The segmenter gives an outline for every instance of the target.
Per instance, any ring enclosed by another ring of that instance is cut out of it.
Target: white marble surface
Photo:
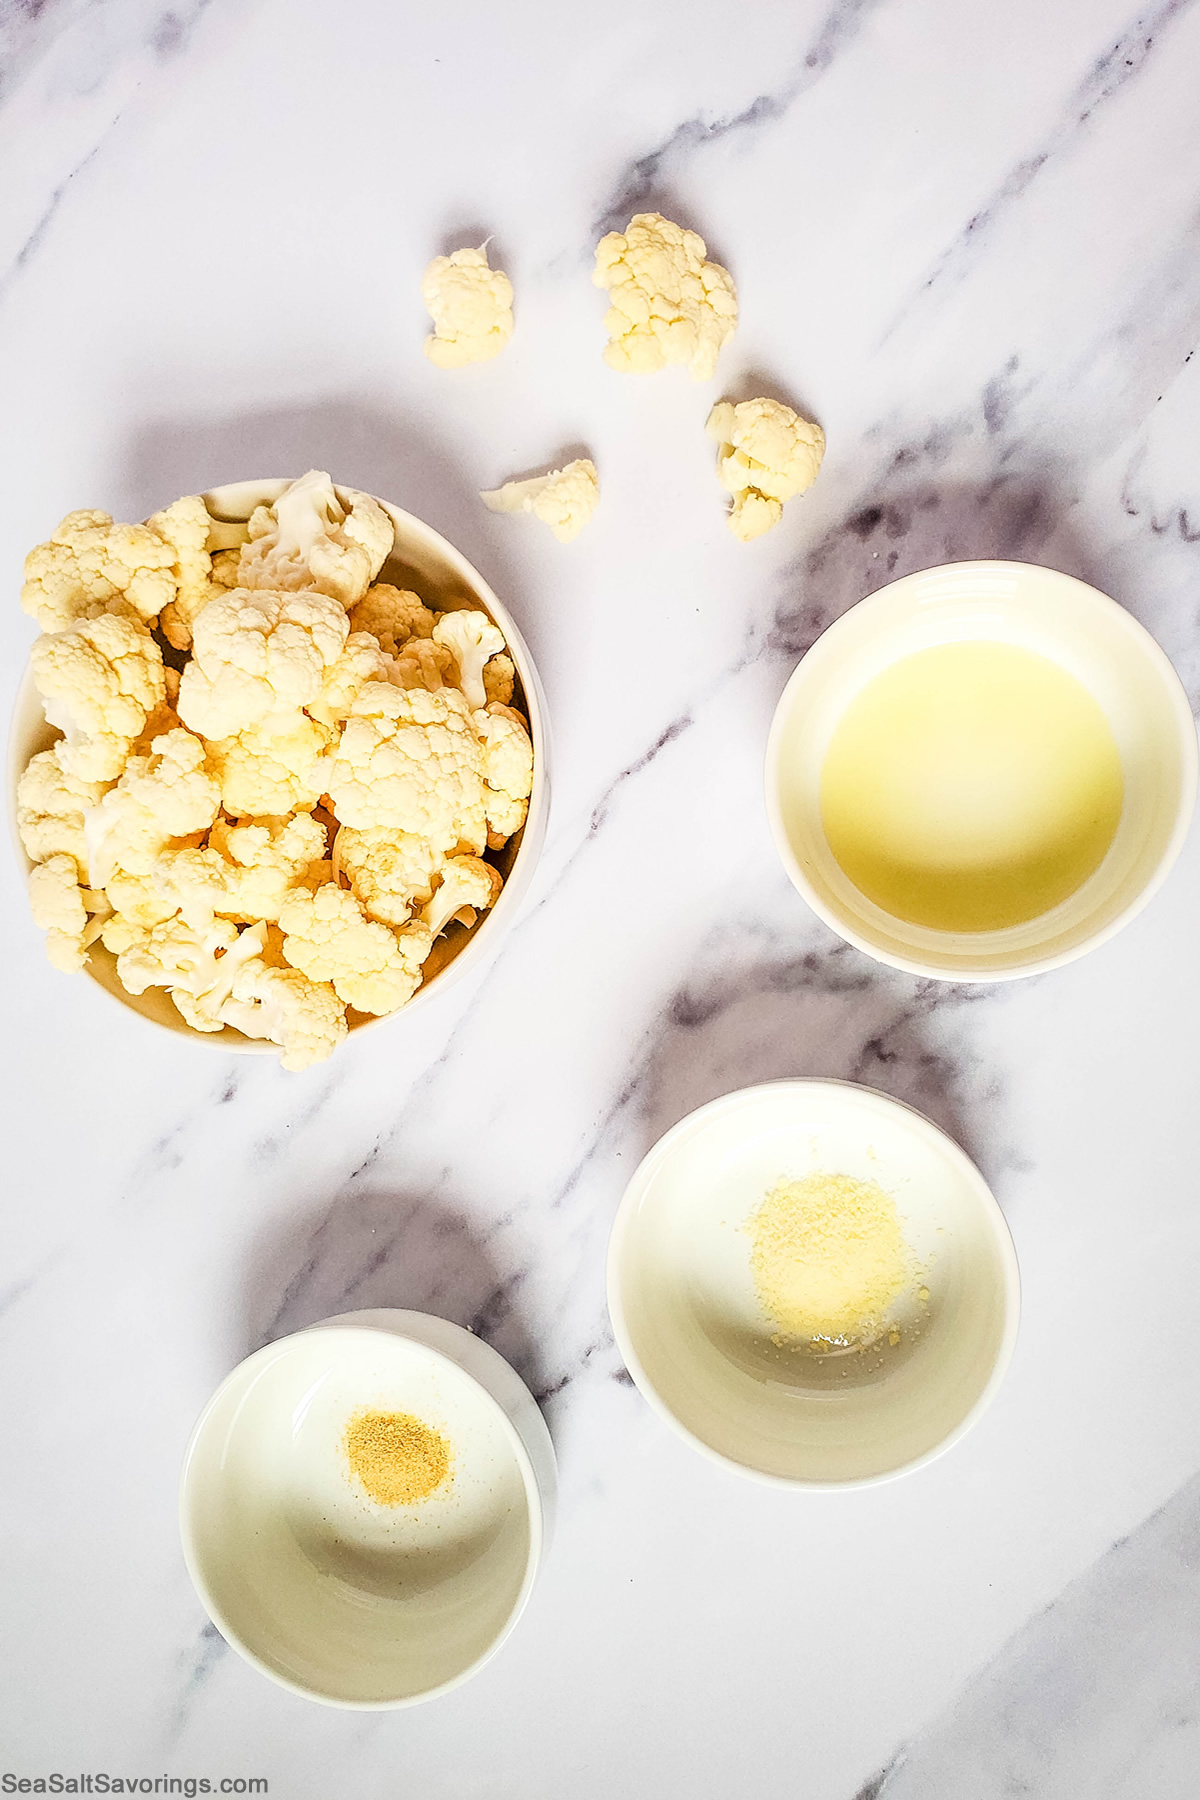
[[[23,552],[76,505],[136,517],[197,486],[319,464],[428,518],[476,561],[526,629],[548,690],[557,752],[551,837],[524,915],[484,975],[304,1076],[158,1038],[87,984],[46,967],[11,862],[2,873],[7,942],[1,1388],[0,1762],[4,1771],[267,1776],[272,1796],[445,1800],[717,1800],[776,1787],[803,1800],[1033,1793],[1051,1800],[1190,1800],[1195,1795],[1200,1364],[1195,1355],[1198,843],[1142,918],[1098,954],[1041,981],[973,993],[908,981],[837,945],[785,885],[758,800],[766,724],[786,674],[823,624],[889,575],[955,556],[1025,556],[1090,578],[1149,624],[1200,698],[1198,411],[1200,5],[1122,0],[860,0],[584,7],[295,0],[51,0],[39,9],[8,2],[0,90],[0,574],[6,705],[33,632],[14,601]],[[1022,1341],[996,1407],[951,1455],[903,1482],[847,1497],[767,1492],[697,1460],[653,1418],[620,1370],[602,1306],[603,1245],[628,1170],[666,1124],[722,1089],[793,1071],[853,1076],[915,1101],[956,1131],[992,1180],[1014,1228],[1026,1291]],[[173,1510],[178,1463],[194,1414],[229,1366],[263,1339],[341,1309],[392,1302],[474,1323],[544,1395],[564,1481],[558,1540],[529,1612],[502,1655],[460,1693],[404,1715],[346,1716],[303,1703],[256,1676],[207,1629],[180,1562]],[[712,387],[616,377],[599,362],[603,302],[588,280],[596,232],[648,199],[700,229],[739,282],[743,322]],[[819,485],[756,547],[726,534],[702,423],[713,398],[766,384],[813,410],[831,444]],[[423,360],[419,273],[435,250],[490,233],[518,292],[519,332],[498,362],[449,377]],[[574,547],[482,510],[473,493],[580,443],[601,465],[603,508]]]

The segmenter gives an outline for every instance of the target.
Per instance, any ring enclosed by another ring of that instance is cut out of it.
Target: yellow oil
[[[833,855],[854,885],[889,914],[913,924],[962,933],[998,930],[1032,919],[1066,899],[1099,867],[1115,834],[1124,798],[1120,755],[1102,709],[1077,679],[1046,657],[1002,642],[968,641],[916,652],[877,675],[852,701],[836,727],[822,768],[820,794],[823,827]]]

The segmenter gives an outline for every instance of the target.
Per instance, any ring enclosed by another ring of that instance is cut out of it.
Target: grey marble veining
[[[1200,1642],[1200,1484],[1194,1478],[1157,1513],[1114,1547],[1018,1633],[989,1667],[969,1683],[952,1708],[863,1787],[855,1800],[912,1800],[968,1792],[980,1800],[1027,1794],[1048,1800],[1188,1800],[1196,1793],[1200,1762]]]

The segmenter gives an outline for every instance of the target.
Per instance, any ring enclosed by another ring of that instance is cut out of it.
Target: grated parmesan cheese
[[[752,1241],[751,1266],[759,1301],[777,1329],[773,1341],[780,1345],[806,1344],[817,1349],[869,1345],[887,1329],[886,1312],[914,1276],[914,1266],[894,1201],[876,1183],[821,1171],[794,1181],[780,1180],[746,1223]]]

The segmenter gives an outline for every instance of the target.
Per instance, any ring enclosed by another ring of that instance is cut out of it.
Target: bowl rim
[[[451,976],[465,976],[493,955],[527,895],[546,838],[551,794],[551,746],[546,695],[534,660],[516,622],[485,579],[459,550],[431,526],[381,496],[370,495],[387,513],[397,531],[392,554],[403,554],[398,539],[402,530],[443,560],[498,625],[517,668],[527,699],[533,755],[533,780],[528,811],[510,873],[494,906],[481,917],[460,951],[419,987],[410,1000],[390,1014],[360,1018],[353,1024],[346,1043],[367,1031],[408,1016],[448,988]],[[6,805],[9,835],[24,879],[34,866],[21,842],[17,826],[17,787],[28,755],[29,717],[40,709],[28,656],[13,700],[6,740]],[[88,963],[81,972],[106,1001],[170,1036],[229,1054],[279,1057],[279,1047],[265,1039],[250,1039],[229,1026],[216,1033],[198,1032],[180,1016],[178,1025],[152,1018],[105,985]],[[294,477],[260,478],[221,484],[200,494],[214,520],[246,516],[244,499],[232,503],[228,496],[256,494],[255,504],[275,498]],[[339,497],[355,490],[333,483]]]
[[[1047,565],[1007,559],[976,559],[935,564],[899,577],[857,601],[822,631],[791,672],[774,709],[765,750],[763,784],[771,838],[790,882],[817,917],[842,939],[876,961],[916,976],[951,983],[996,983],[1021,979],[1062,967],[1108,942],[1147,906],[1166,880],[1182,849],[1195,811],[1200,765],[1196,721],[1177,669],[1150,631],[1127,609],[1092,585]],[[809,657],[822,646],[824,653],[873,609],[877,610],[901,588],[916,584],[931,574],[1012,571],[1018,580],[1031,570],[1055,583],[1065,585],[1114,619],[1161,679],[1165,699],[1170,703],[1180,751],[1181,793],[1171,834],[1149,879],[1120,913],[1069,949],[1029,957],[1027,961],[1000,969],[964,962],[951,969],[905,954],[883,949],[827,903],[807,877],[795,853],[783,819],[780,770],[783,739],[798,692],[813,672]]]
[[[834,1077],[786,1077],[728,1091],[686,1114],[650,1147],[629,1180],[614,1217],[606,1260],[606,1295],[614,1337],[633,1382],[652,1409],[680,1437],[709,1461],[743,1477],[774,1488],[830,1493],[847,1492],[885,1484],[930,1464],[954,1446],[986,1412],[1003,1382],[1015,1352],[1021,1313],[1020,1271],[1011,1229],[997,1198],[975,1163],[947,1132],[910,1103],[863,1084]],[[642,1194],[649,1181],[681,1141],[722,1110],[733,1110],[762,1094],[779,1090],[812,1092],[822,1090],[852,1091],[885,1113],[901,1116],[906,1127],[935,1142],[965,1177],[989,1225],[1000,1256],[1005,1320],[993,1364],[982,1390],[960,1421],[938,1443],[896,1467],[859,1477],[829,1480],[782,1475],[742,1462],[717,1449],[680,1420],[659,1393],[635,1349],[624,1303],[621,1266]]]
[[[452,1355],[400,1326],[364,1322],[386,1313],[395,1320],[435,1318],[405,1309],[366,1309],[362,1313],[336,1315],[264,1344],[237,1363],[218,1385],[202,1409],[190,1433],[179,1476],[177,1515],[184,1564],[203,1609],[228,1643],[247,1662],[278,1685],[305,1699],[345,1711],[374,1712],[401,1710],[430,1701],[461,1686],[495,1656],[511,1634],[527,1606],[542,1565],[548,1542],[547,1496],[524,1437],[507,1410],[486,1384]],[[197,1469],[214,1413],[226,1395],[269,1364],[286,1356],[297,1341],[318,1332],[353,1339],[391,1338],[448,1367],[473,1385],[502,1429],[521,1474],[529,1536],[524,1573],[512,1606],[495,1637],[471,1663],[443,1682],[414,1694],[387,1700],[353,1700],[322,1692],[283,1673],[261,1656],[231,1624],[213,1595],[197,1548],[193,1516]],[[449,1321],[438,1318],[439,1335],[459,1334],[477,1348],[482,1345],[520,1382],[515,1370],[482,1340]]]

